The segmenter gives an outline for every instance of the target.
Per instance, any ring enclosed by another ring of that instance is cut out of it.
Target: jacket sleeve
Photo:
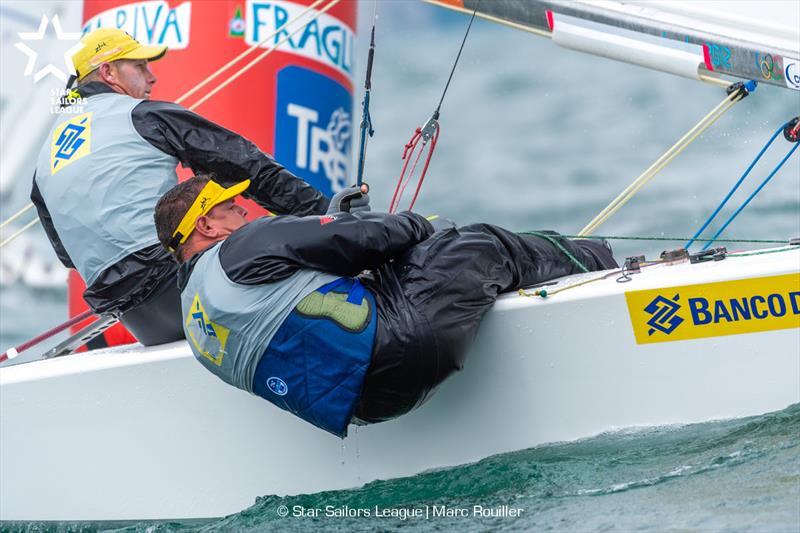
[[[39,218],[47,236],[58,258],[66,268],[75,268],[74,265],[57,233],[53,224],[51,216],[36,183],[36,176],[34,172],[32,188],[30,197],[37,210]]]
[[[278,214],[311,215],[325,213],[330,201],[321,193],[280,165],[249,140],[174,103],[147,100],[136,105],[131,114],[133,126],[142,137],[158,149],[179,159],[184,166],[191,167],[194,172],[214,173],[218,181],[227,187],[248,178],[252,183],[245,196],[255,200],[263,207]]]
[[[338,213],[332,216],[312,217],[266,217],[254,221],[233,233],[220,248],[220,262],[226,274],[232,281],[243,284],[271,283],[288,277],[301,269],[312,269],[343,276],[354,276],[366,269],[374,269],[427,238],[434,232],[430,224],[423,216],[408,212],[395,215],[376,213]]]

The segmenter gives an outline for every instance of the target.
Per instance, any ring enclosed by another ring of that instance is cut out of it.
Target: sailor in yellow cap
[[[81,39],[85,45],[73,58],[79,84],[71,93],[71,102],[80,97],[79,113],[58,115],[37,160],[31,196],[52,246],[65,266],[76,269],[88,286],[83,298],[96,313],[114,313],[144,346],[182,339],[179,291],[176,287],[177,264],[159,244],[152,216],[157,199],[177,183],[176,166],[180,162],[198,172],[214,173],[221,184],[227,186],[249,179],[251,184],[244,194],[274,213],[305,215],[326,213],[330,200],[281,166],[250,141],[174,103],[149,100],[156,80],[149,63],[165,56],[166,47],[144,45],[122,30],[105,28],[92,31]],[[360,196],[350,203],[351,209],[369,209],[368,197]]]
[[[167,46],[150,46],[142,45],[126,32],[120,29],[110,28],[100,28],[85,35],[80,41],[85,45],[72,57],[78,82],[103,81],[118,92],[137,98],[149,98],[151,89],[157,80],[150,70],[148,63],[162,58],[167,52]]]

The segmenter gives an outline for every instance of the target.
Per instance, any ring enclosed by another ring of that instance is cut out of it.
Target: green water
[[[457,531],[461,532],[504,531],[712,531],[797,532],[800,528],[800,403],[782,411],[746,419],[615,432],[572,443],[554,444],[492,457],[470,465],[433,471],[407,478],[372,482],[358,489],[285,497],[263,495],[253,506],[228,517],[208,521],[115,523],[5,523],[0,530],[20,532],[114,531],[130,533],[298,531]]]

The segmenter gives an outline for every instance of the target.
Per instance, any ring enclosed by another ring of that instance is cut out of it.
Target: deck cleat
[[[689,256],[690,262],[693,264],[712,261],[720,261],[726,258],[727,254],[727,249],[724,247],[718,247],[696,253]]]

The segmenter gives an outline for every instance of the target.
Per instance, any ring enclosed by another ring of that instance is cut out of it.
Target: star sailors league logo
[[[15,47],[26,55],[28,59],[24,73],[26,77],[32,74],[34,83],[38,83],[42,79],[49,74],[59,79],[62,83],[66,84],[69,76],[75,74],[72,56],[85,45],[78,40],[82,37],[80,32],[64,32],[57,14],[50,19],[43,14],[37,32],[18,32],[21,42],[15,43]],[[44,63],[45,61],[52,60],[52,47],[48,46],[45,36],[47,28],[51,23],[58,41],[64,41],[63,45],[57,47],[59,51],[69,44],[73,43],[59,58],[55,64],[51,61]]]

